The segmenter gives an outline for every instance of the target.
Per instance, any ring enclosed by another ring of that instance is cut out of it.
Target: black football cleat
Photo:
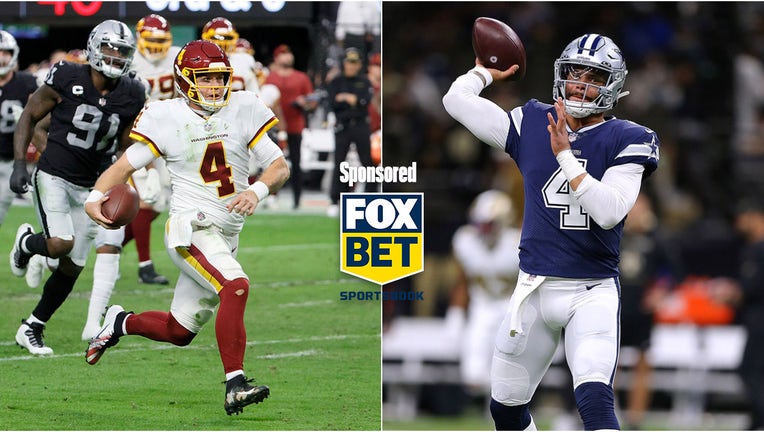
[[[247,379],[244,375],[240,375],[226,382],[226,394],[224,407],[227,415],[243,413],[243,408],[251,404],[256,404],[261,402],[268,397],[270,392],[269,387],[265,386],[253,386],[248,383],[255,381],[252,379]]]
[[[140,283],[149,284],[168,285],[169,281],[166,277],[157,273],[154,268],[153,264],[152,264],[139,268],[138,274]]]

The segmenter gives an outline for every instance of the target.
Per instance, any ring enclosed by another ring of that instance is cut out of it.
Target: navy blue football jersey
[[[550,147],[547,112],[557,117],[553,106],[534,99],[508,113],[511,123],[505,150],[516,162],[523,176],[525,196],[522,236],[520,247],[520,269],[530,274],[570,278],[603,278],[618,276],[619,246],[623,230],[623,220],[612,229],[604,229],[596,224],[573,196],[568,183]],[[592,177],[601,180],[606,170],[613,166],[629,163],[643,165],[645,177],[656,169],[659,157],[659,141],[655,132],[634,122],[607,117],[605,122],[581,130],[570,135],[571,151]]]
[[[113,151],[116,141],[125,128],[131,128],[135,119],[143,107],[146,99],[145,88],[139,80],[126,76],[120,77],[115,88],[105,95],[101,95],[92,82],[89,65],[64,62],[59,62],[51,68],[44,82],[58,93],[63,100],[52,110],[47,146],[38,163],[38,169],[81,186],[92,187],[97,179],[104,154],[109,151]]]
[[[18,116],[26,105],[29,97],[38,87],[36,78],[31,73],[15,71],[10,81],[0,87],[0,159],[5,160],[12,160],[14,156],[13,143],[13,137],[16,127]]]

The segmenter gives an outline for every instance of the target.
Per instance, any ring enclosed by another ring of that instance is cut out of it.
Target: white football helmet
[[[11,51],[11,59],[7,62],[3,64],[0,64],[0,76],[4,76],[15,69],[17,65],[18,56],[20,50],[17,42],[13,36],[7,31],[0,30],[0,50],[5,51]]]
[[[131,65],[136,48],[136,41],[130,28],[122,22],[115,20],[107,20],[94,27],[89,36],[87,46],[87,55],[89,64],[96,70],[113,79],[127,74]]]
[[[478,229],[483,235],[493,235],[497,233],[502,229],[511,225],[514,221],[515,217],[514,208],[511,199],[504,192],[497,190],[487,190],[478,195],[473,201],[469,210],[469,217],[470,223]]]
[[[555,101],[560,97],[564,99],[566,112],[576,118],[581,118],[613,109],[621,97],[626,96],[629,92],[621,92],[628,72],[626,66],[625,60],[618,46],[608,37],[597,34],[587,34],[577,38],[568,44],[554,64],[554,78],[553,96]],[[600,95],[591,101],[578,101],[568,99],[566,92],[566,84],[570,82],[579,82],[575,80],[586,72],[593,72],[603,75],[603,85],[587,84],[587,91],[589,86],[597,86]]]

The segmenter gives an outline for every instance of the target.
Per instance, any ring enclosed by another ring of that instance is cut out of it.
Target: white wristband
[[[90,193],[85,202],[85,203],[96,202],[100,200],[104,195],[105,194],[95,189],[93,189]]]
[[[269,188],[263,181],[257,181],[251,185],[250,185],[248,189],[253,191],[260,201],[264,200],[270,193]]]
[[[288,140],[288,133],[285,131],[278,131],[277,136],[277,140],[280,141],[284,141]]]
[[[575,157],[570,149],[561,151],[557,154],[556,158],[564,174],[568,181],[571,181],[582,174],[586,174],[587,172],[580,162]]]

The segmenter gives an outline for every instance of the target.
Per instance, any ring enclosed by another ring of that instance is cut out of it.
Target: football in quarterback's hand
[[[140,200],[136,191],[131,185],[124,183],[115,186],[108,190],[104,195],[110,197],[102,205],[101,212],[105,217],[113,221],[113,225],[118,226],[123,226],[131,222],[137,214],[139,210]]]
[[[503,22],[492,18],[480,17],[474,21],[472,32],[472,44],[475,55],[480,60],[484,67],[505,71],[515,64],[519,65],[518,71],[507,79],[512,80],[518,80],[524,77],[526,66],[526,52],[522,41],[512,28]]]

